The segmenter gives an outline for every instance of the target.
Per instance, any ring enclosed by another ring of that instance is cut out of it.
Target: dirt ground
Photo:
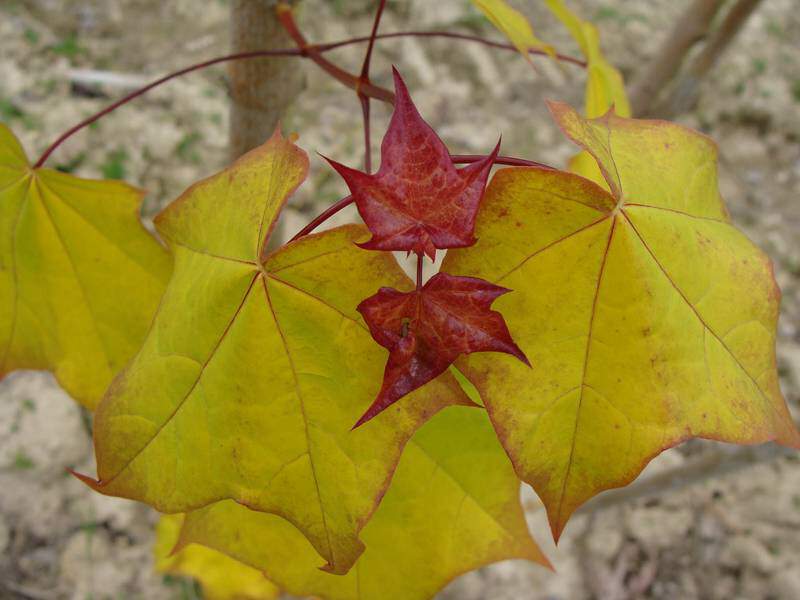
[[[540,503],[529,489],[523,491],[532,529],[557,568],[557,574],[519,562],[501,563],[459,578],[440,595],[447,600],[685,598],[800,599],[800,455],[762,460],[757,465],[577,516],[568,527],[557,550],[551,544]],[[139,505],[94,494],[66,474],[65,467],[93,471],[89,419],[46,373],[16,373],[0,383],[0,599],[193,598],[196,593],[191,583],[154,574],[151,556],[153,513]],[[9,123],[33,157],[59,133],[139,83],[184,65],[227,52],[228,2],[178,0],[3,0],[0,4],[0,120]],[[736,222],[772,256],[783,295],[778,347],[781,384],[797,418],[800,397],[800,15],[796,0],[765,1],[705,84],[698,107],[678,120],[711,134],[720,144],[722,191]],[[456,153],[487,153],[502,132],[504,153],[561,165],[573,150],[546,117],[544,97],[580,103],[583,75],[573,68],[561,73],[545,65],[539,77],[516,55],[478,46],[406,39],[379,44],[373,70],[379,83],[390,84],[389,64],[399,65],[421,110]],[[121,177],[149,191],[144,210],[151,215],[193,181],[222,167],[227,152],[227,105],[224,68],[220,66],[174,81],[71,139],[53,156],[51,164],[83,176]],[[313,152],[331,155],[348,164],[360,164],[361,135],[358,105],[350,93],[322,76],[311,64],[304,64],[307,86],[283,127],[300,133],[300,144],[312,153],[312,173],[285,215],[286,232],[293,233],[319,208],[344,195],[343,185]],[[633,81],[688,0],[571,0],[570,5],[599,24],[608,56]],[[391,2],[382,30],[463,28],[495,36],[464,0]],[[313,40],[334,40],[368,32],[372,20],[366,0],[305,0],[301,23]],[[673,469],[715,450],[710,444],[694,442],[659,456],[642,477]],[[542,35],[567,52],[576,49],[539,3],[522,1]],[[75,82],[88,68],[124,75],[122,84],[89,85]],[[377,147],[389,113],[376,106],[374,132]],[[335,56],[355,69],[359,65],[360,50],[344,50]]]

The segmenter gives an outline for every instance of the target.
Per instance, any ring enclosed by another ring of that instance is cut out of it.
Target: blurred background
[[[447,599],[800,598],[800,456],[768,447],[742,450],[703,442],[693,442],[660,455],[631,487],[602,495],[571,521],[557,550],[553,547],[540,504],[531,490],[522,490],[532,529],[558,573],[518,562],[501,563],[458,578],[441,595]],[[695,0],[570,0],[569,6],[599,27],[606,56],[623,72],[641,112],[673,119],[706,132],[720,144],[721,189],[737,225],[772,256],[783,297],[778,346],[781,385],[797,419],[800,399],[800,11],[796,0],[744,1],[752,11],[720,54],[703,55],[703,44],[690,49],[673,84],[646,89],[664,62],[663,43]],[[66,466],[92,473],[91,420],[45,373],[16,373],[0,382],[0,599],[199,598],[192,582],[154,572],[152,554],[154,514],[143,506],[94,494],[66,473]],[[37,155],[65,129],[158,75],[231,51],[231,0],[1,0],[0,5],[0,120],[10,125],[32,157]],[[400,68],[421,111],[455,154],[487,153],[503,135],[503,153],[561,166],[574,151],[550,121],[543,99],[559,99],[582,105],[583,71],[566,65],[562,71],[541,60],[538,75],[518,54],[450,40],[406,39],[379,41],[373,60],[373,80],[391,88],[390,64]],[[180,78],[135,101],[70,139],[52,157],[48,165],[86,177],[120,178],[148,191],[144,209],[148,218],[194,181],[224,167],[229,157],[229,72],[224,64]],[[284,235],[292,235],[315,213],[346,194],[345,186],[315,151],[357,167],[364,160],[360,108],[352,92],[327,77],[308,61],[292,60],[292,73],[282,75],[283,131],[299,133],[299,144],[311,154],[311,173],[283,216]],[[466,0],[389,1],[381,32],[416,29],[460,31],[502,39]],[[369,34],[374,3],[366,0],[301,0],[297,19],[310,41],[330,41]],[[539,35],[567,54],[579,55],[578,48],[538,0],[511,2],[529,16]],[[377,164],[379,142],[388,121],[388,109],[373,101],[373,161]],[[360,68],[362,46],[329,54],[352,71]],[[717,27],[735,0],[727,0],[713,25]],[[355,213],[345,211],[333,224],[355,219]]]

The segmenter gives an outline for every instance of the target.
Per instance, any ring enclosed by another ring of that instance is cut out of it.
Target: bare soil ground
[[[558,574],[517,562],[502,563],[459,578],[441,596],[457,599],[800,598],[800,459],[783,456],[729,474],[579,516],[570,524],[557,550],[552,547],[538,499],[527,489],[524,495],[532,529],[553,560]],[[91,472],[90,419],[44,373],[17,373],[0,383],[0,598],[52,599],[123,598],[194,598],[192,585],[153,573],[151,555],[153,514],[141,505],[95,495],[64,473],[67,466]],[[227,51],[227,1],[88,0],[4,0],[0,6],[0,120],[10,124],[32,156],[38,154],[63,130],[125,92],[127,85],[75,83],[75,70],[94,69],[129,75],[134,83]],[[796,416],[800,397],[800,41],[800,14],[795,0],[766,1],[704,85],[699,107],[679,120],[710,134],[720,143],[722,190],[736,222],[773,257],[783,297],[778,347],[781,384]],[[427,40],[381,42],[374,63],[378,81],[390,84],[388,65],[399,64],[422,111],[456,153],[487,152],[502,132],[505,153],[561,165],[572,151],[549,120],[542,99],[552,98],[581,103],[582,74],[570,68],[562,74],[546,65],[539,77],[517,56],[477,46]],[[151,215],[193,181],[222,167],[226,155],[227,107],[224,67],[179,79],[124,108],[69,141],[53,156],[51,165],[85,176],[120,177],[149,191],[144,210]],[[632,81],[688,0],[573,0],[570,4],[599,25],[608,56]],[[361,161],[360,110],[351,94],[304,63],[307,87],[283,127],[300,133],[300,145],[354,165]],[[383,30],[466,28],[494,35],[464,0],[391,2]],[[331,40],[368,32],[371,19],[367,0],[305,0],[301,21],[312,39]],[[313,212],[345,194],[342,182],[312,153],[312,174],[285,214],[286,232],[295,232]],[[515,2],[527,9],[542,35],[562,49],[575,51],[572,43],[537,2]],[[692,443],[658,457],[644,476],[679,466],[708,451],[710,444]],[[374,126],[376,148],[389,113],[376,106]],[[336,58],[357,69],[361,50],[342,50]]]

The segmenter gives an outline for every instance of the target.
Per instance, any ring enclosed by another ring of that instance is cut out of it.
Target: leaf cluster
[[[798,448],[800,437],[779,390],[774,349],[779,296],[769,259],[734,227],[718,191],[716,149],[711,139],[673,123],[631,119],[621,77],[600,52],[596,28],[571,13],[560,0],[545,0],[580,45],[588,66],[585,115],[562,103],[549,103],[553,119],[579,150],[566,172],[533,163],[489,172],[500,160],[499,145],[463,168],[418,112],[397,70],[394,93],[365,87],[394,100],[394,112],[382,144],[380,168],[372,174],[329,161],[347,184],[364,223],[302,236],[272,251],[270,242],[282,209],[308,173],[308,155],[280,133],[218,173],[193,185],[158,215],[153,236],[139,222],[140,192],[120,182],[86,180],[31,164],[10,129],[0,126],[0,375],[22,368],[50,369],[69,393],[94,412],[97,476],[77,475],[99,493],[142,501],[167,514],[159,524],[157,558],[161,571],[198,577],[211,598],[275,598],[281,591],[341,600],[431,597],[456,575],[495,561],[517,557],[550,566],[527,530],[519,496],[520,480],[533,486],[546,508],[556,540],[576,508],[605,489],[627,484],[661,451],[694,436],[752,445],[772,440]],[[528,59],[531,51],[559,57],[517,12],[500,0],[474,2]],[[409,278],[389,251],[404,251],[417,259],[416,281]],[[441,271],[423,282],[423,261],[447,250]],[[338,68],[307,49],[326,71]],[[294,27],[285,6],[281,18]]]

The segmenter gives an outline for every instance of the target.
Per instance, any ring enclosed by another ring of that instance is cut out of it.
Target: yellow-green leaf
[[[552,13],[563,23],[579,46],[586,61],[585,114],[588,118],[600,117],[613,107],[617,115],[624,117],[631,117],[631,110],[621,73],[607,61],[601,50],[598,30],[592,23],[582,20],[566,6],[562,0],[545,0]],[[606,184],[593,158],[586,152],[580,152],[569,161],[569,170],[585,177],[605,188]]]
[[[800,440],[779,389],[774,347],[779,295],[769,259],[731,224],[717,188],[716,147],[706,136],[668,122],[625,119],[610,113],[603,118],[586,120],[565,104],[552,104],[551,110],[566,134],[595,157],[613,194],[574,174],[530,168],[508,169],[498,172],[488,188],[476,228],[476,246],[448,252],[443,268],[448,272],[479,277],[515,290],[496,301],[516,341],[534,366],[531,370],[504,356],[471,355],[456,364],[477,387],[519,476],[532,485],[543,500],[556,538],[575,508],[602,490],[630,483],[655,454],[692,436],[746,444],[774,441],[797,447]]]
[[[507,4],[505,0],[472,0],[473,4],[479,9],[496,28],[502,32],[517,49],[529,62],[531,61],[530,50],[543,52],[552,58],[556,57],[555,49],[550,45],[542,41],[535,35],[532,27],[524,15]]]
[[[429,598],[456,576],[495,561],[518,558],[550,566],[529,535],[519,500],[519,482],[493,433],[484,410],[454,406],[437,415],[417,432],[406,448],[386,497],[362,533],[367,550],[347,576],[334,576],[318,570],[319,557],[301,535],[288,523],[271,515],[254,512],[227,500],[188,514],[181,536],[183,551],[193,549],[197,543],[215,548],[267,573],[270,578],[292,594],[318,596],[332,600],[420,600]]]
[[[0,377],[16,369],[51,369],[68,394],[92,410],[113,378],[140,346],[169,276],[170,260],[166,250],[145,230],[138,218],[142,192],[121,182],[80,179],[51,169],[31,167],[18,141],[7,127],[0,123],[0,306]]]
[[[585,111],[588,118],[600,117],[613,107],[618,115],[625,117],[630,116],[630,105],[625,91],[622,75],[606,59],[601,50],[598,31],[594,25],[580,18],[567,7],[562,0],[545,0],[549,9],[564,25],[578,44],[587,63],[587,78],[585,98]]]
[[[180,515],[163,515],[159,522],[156,531],[156,544],[154,550],[157,570],[161,573],[194,578],[202,585],[204,600],[272,600],[280,597],[280,590],[266,578],[261,571],[237,561],[222,553],[199,545],[193,545],[171,554],[178,540],[184,517]]]
[[[94,427],[99,481],[86,480],[100,492],[144,501],[162,512],[185,512],[228,497],[252,508],[282,516],[303,531],[334,572],[345,573],[364,549],[357,535],[385,491],[403,447],[416,428],[447,402],[468,402],[449,373],[363,427],[349,431],[379,390],[386,352],[372,340],[355,307],[381,284],[407,289],[412,285],[389,253],[366,252],[353,245],[368,236],[363,226],[348,226],[302,239],[266,256],[263,250],[284,202],[305,177],[309,163],[304,152],[278,134],[222,172],[193,186],[156,218],[157,227],[175,255],[175,268],[150,332],[137,356],[115,381],[98,408]]]

